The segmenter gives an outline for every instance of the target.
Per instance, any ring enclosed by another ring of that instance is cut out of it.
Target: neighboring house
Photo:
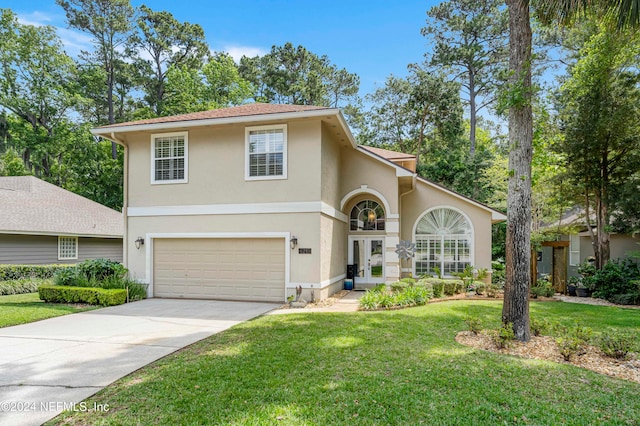
[[[93,258],[108,258],[119,262],[123,260],[122,254],[123,218],[121,213],[31,176],[0,177],[0,264],[55,264],[76,263]]]
[[[313,106],[253,104],[223,109],[109,125],[92,130],[93,134],[109,139],[125,147],[125,264],[140,279],[149,283],[149,296],[268,301],[282,302],[301,285],[304,298],[324,298],[341,288],[348,272],[352,273],[357,288],[396,281],[402,274],[423,275],[438,268],[446,275],[463,270],[467,264],[479,268],[491,267],[491,224],[506,219],[501,213],[415,175],[415,156],[357,145],[339,109]],[[400,240],[415,241],[418,249],[414,262],[400,261],[395,251]]]
[[[566,212],[559,221],[544,228],[552,229],[573,230],[573,232],[560,234],[555,241],[545,241],[541,243],[542,247],[536,254],[537,261],[534,276],[548,275],[552,277],[553,284],[557,291],[565,292],[568,278],[578,276],[577,270],[579,265],[590,258],[595,257],[590,234],[586,223],[584,210],[577,207]],[[636,236],[610,233],[610,259],[627,258],[631,253],[640,251],[640,238]],[[597,234],[597,229],[593,229]]]

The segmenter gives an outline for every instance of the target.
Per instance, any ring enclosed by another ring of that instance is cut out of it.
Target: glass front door
[[[384,237],[369,237],[351,236],[349,239],[349,263],[355,265],[354,285],[365,284],[375,284],[384,283],[384,251],[385,247],[384,242]]]

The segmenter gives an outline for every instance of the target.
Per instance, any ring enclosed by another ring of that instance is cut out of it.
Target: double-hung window
[[[151,136],[151,182],[155,184],[164,183],[186,183],[188,180],[188,139],[186,131],[181,133],[161,134],[155,134]]]
[[[270,125],[268,126],[250,127],[246,128],[246,163],[245,178],[248,180],[287,179],[287,125]]]

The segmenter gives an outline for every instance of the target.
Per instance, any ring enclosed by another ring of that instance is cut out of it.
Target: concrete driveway
[[[0,329],[0,425],[38,425],[55,416],[65,409],[85,410],[94,408],[83,406],[80,402],[116,380],[152,362],[188,345],[276,308],[278,304],[195,300],[150,299],[133,303],[54,318],[33,323]]]

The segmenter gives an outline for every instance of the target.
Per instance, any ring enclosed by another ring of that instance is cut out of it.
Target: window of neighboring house
[[[441,274],[447,276],[464,271],[465,267],[472,264],[473,254],[473,231],[470,223],[462,213],[450,208],[436,208],[425,213],[417,223],[414,237],[416,245],[415,264],[416,276]]]
[[[246,128],[246,165],[245,178],[248,180],[287,179],[287,125],[271,125],[269,126],[250,127]]]
[[[580,237],[577,235],[570,235],[569,238],[570,245],[569,248],[569,264],[572,266],[576,266],[580,264]]]
[[[181,133],[163,134],[155,134],[151,136],[151,180],[152,184],[165,183],[186,183],[188,180],[188,140],[186,131]]]
[[[350,231],[370,231],[385,230],[385,213],[383,207],[376,202],[371,200],[365,200],[356,204],[353,208],[350,215]]]
[[[58,260],[70,260],[78,258],[78,237],[68,237],[58,236]]]

